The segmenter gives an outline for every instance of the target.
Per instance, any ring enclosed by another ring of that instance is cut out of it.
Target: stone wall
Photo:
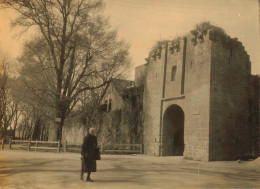
[[[163,85],[165,54],[165,46],[157,55],[155,51],[151,52],[149,59],[149,65],[147,65],[147,72],[146,79],[144,87],[144,100],[143,104],[144,118],[144,153],[146,154],[159,156],[160,138],[161,106],[161,104]]]
[[[250,77],[250,88],[249,109],[249,121],[251,140],[251,153],[254,157],[258,157],[260,153],[260,144],[259,135],[260,131],[259,120],[259,106],[260,100],[259,102],[260,87],[259,89],[260,84],[260,80],[259,76],[255,75]]]
[[[209,160],[234,160],[250,152],[249,109],[249,99],[250,83],[251,65],[247,54],[241,44],[236,44],[231,48],[230,46],[226,46],[226,42],[217,36],[217,37],[212,44],[211,68],[210,106],[210,143]]]
[[[208,35],[205,35],[203,41],[198,41],[197,45],[192,42],[194,36],[189,35],[187,39],[186,65],[185,68],[185,85],[184,92],[186,100],[185,103],[186,108],[185,129],[184,138],[185,136],[185,147],[184,156],[188,158],[199,160],[208,160],[209,152],[209,111],[210,84],[211,52],[211,42]]]
[[[220,28],[215,28],[214,32],[210,30],[199,32],[192,32],[181,39],[173,41],[164,42],[154,48],[150,53],[148,58],[149,62],[146,66],[147,73],[144,94],[144,153],[152,155],[158,155],[171,154],[164,152],[169,142],[168,134],[162,131],[170,131],[164,128],[169,125],[169,120],[164,121],[164,114],[170,106],[176,105],[182,109],[184,113],[184,141],[185,145],[184,152],[184,157],[199,160],[232,160],[246,155],[259,154],[259,80],[255,78],[251,78],[251,65],[249,57],[241,43],[236,39],[232,39],[228,36]]]
[[[146,77],[147,69],[147,64],[142,64],[144,65],[141,65],[135,68],[135,86],[137,87],[144,86],[145,81]]]
[[[163,116],[168,107],[175,104],[182,108],[184,115],[184,139],[185,145],[184,156],[188,158],[203,160],[208,160],[209,112],[210,71],[211,51],[211,41],[205,39],[204,43],[199,43],[195,46],[192,42],[192,36],[188,36],[188,37],[176,42],[179,45],[175,45],[175,51],[172,52],[170,43],[163,45],[160,50],[162,55],[153,58],[153,50],[150,55],[150,62],[147,66],[147,76],[144,94],[144,110],[145,114],[144,129],[144,152],[148,154],[163,155],[161,150],[168,140],[163,132],[164,123],[163,122]],[[172,67],[176,67],[175,78],[172,78]]]

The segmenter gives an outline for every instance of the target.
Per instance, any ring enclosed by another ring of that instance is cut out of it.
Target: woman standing
[[[81,180],[83,180],[83,174],[86,173],[87,173],[87,177],[86,181],[91,182],[95,182],[90,178],[91,172],[96,172],[96,163],[95,150],[97,146],[97,138],[95,135],[95,130],[94,128],[90,128],[89,130],[89,134],[86,136],[84,138],[82,147],[81,152],[82,158],[81,156],[82,163],[81,176]]]

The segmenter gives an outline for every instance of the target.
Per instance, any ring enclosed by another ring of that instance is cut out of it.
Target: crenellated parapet
[[[207,36],[207,32],[204,33],[199,31],[193,30],[191,32],[192,36],[193,36],[191,40],[193,45],[195,46],[196,45],[199,43],[203,43],[205,39]]]
[[[180,51],[181,47],[181,41],[185,40],[184,39],[184,37],[178,37],[173,40],[166,40],[157,42],[157,43],[150,52],[148,59],[148,61],[151,57],[155,62],[158,59],[160,59],[162,55],[162,50],[165,50],[167,45],[168,47],[168,52],[171,54],[178,53]]]
[[[182,39],[181,37],[177,37],[176,39],[169,42],[168,44],[169,48],[168,49],[171,54],[176,53],[174,52],[179,52],[180,50],[180,43]]]
[[[169,54],[174,54],[180,52],[181,46],[182,45],[185,38],[188,38],[193,45],[194,47],[199,44],[203,44],[206,41],[210,41],[212,42],[221,44],[224,48],[230,51],[230,57],[232,57],[235,50],[246,55],[249,59],[249,56],[246,51],[245,48],[240,41],[239,42],[237,38],[232,38],[228,35],[226,33],[222,28],[212,25],[208,22],[204,22],[194,26],[196,27],[192,30],[186,35],[181,37],[177,37],[173,40],[166,40],[158,41],[151,51],[150,51],[148,59],[152,59],[154,61],[158,60],[156,59],[161,59],[163,49],[165,49],[167,44]]]
[[[155,61],[158,57],[159,60],[161,57],[162,47],[163,49],[162,45],[158,46],[152,51],[152,57]]]
[[[249,58],[249,56],[245,50],[245,48],[239,40],[238,42],[238,38],[232,38],[228,35],[226,33],[222,28],[212,25],[208,22],[202,22],[204,23],[197,24],[195,28],[190,33],[192,34],[192,38],[191,40],[194,46],[195,46],[199,43],[203,43],[205,40],[209,40],[213,42],[219,43],[226,49],[230,50],[230,56],[232,56],[235,50],[242,52],[246,52],[245,53]]]

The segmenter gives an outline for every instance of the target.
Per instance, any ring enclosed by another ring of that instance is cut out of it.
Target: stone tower
[[[203,23],[184,37],[171,41],[164,41],[155,46],[149,55],[147,64],[140,66],[136,68],[137,76],[136,80],[144,80],[144,153],[157,156],[178,155],[183,155],[188,158],[207,161],[214,160],[232,160],[240,157],[246,154],[250,153],[250,123],[249,109],[251,66],[249,57],[242,44],[236,38],[232,39],[220,28],[211,25],[207,23]]]

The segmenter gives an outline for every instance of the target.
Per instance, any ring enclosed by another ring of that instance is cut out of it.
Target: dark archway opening
[[[181,107],[177,105],[172,105],[167,108],[167,109],[164,114],[163,119],[163,123],[162,144],[162,155],[165,156],[183,156],[184,148],[184,113]]]

